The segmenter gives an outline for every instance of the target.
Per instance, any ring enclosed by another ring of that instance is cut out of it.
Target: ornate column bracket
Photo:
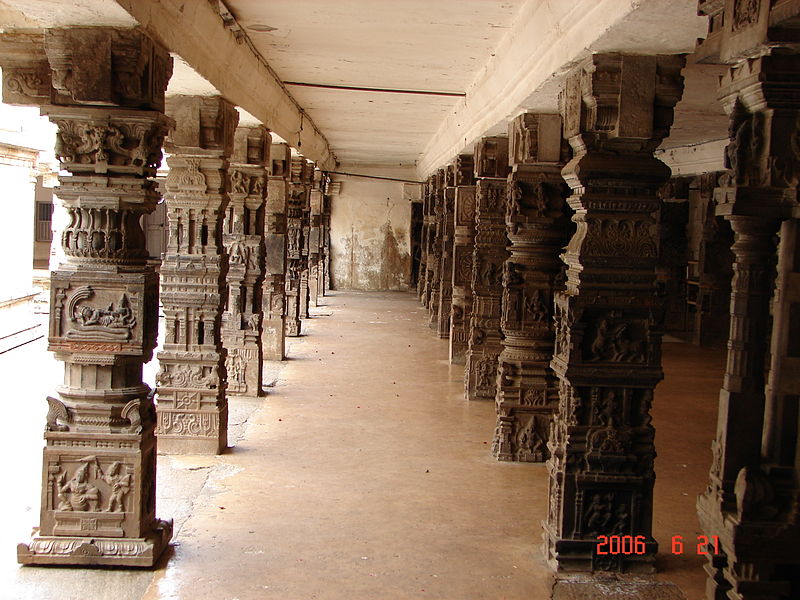
[[[58,128],[56,150],[62,172],[56,192],[71,218],[60,239],[66,261],[52,275],[48,347],[65,366],[63,383],[49,402],[45,439],[40,526],[29,543],[18,545],[18,561],[24,564],[154,566],[172,536],[172,522],[156,519],[156,464],[155,413],[150,389],[142,380],[142,365],[151,359],[157,335],[158,278],[148,263],[141,217],[153,211],[159,199],[154,178],[162,157],[160,148],[172,121],[163,115],[164,93],[173,66],[167,50],[138,30],[100,28],[50,29],[44,35],[4,34],[0,40],[0,63],[3,67],[3,99],[7,102],[38,105]]]
[[[270,161],[271,138],[268,130],[263,127],[237,127],[234,138],[233,156],[228,172],[230,201],[225,211],[223,227],[223,240],[229,263],[227,275],[227,305],[222,317],[222,339],[227,352],[226,367],[228,379],[227,392],[233,395],[258,396],[262,394],[262,368],[263,354],[261,337],[263,313],[262,288],[264,281],[265,247],[264,229],[265,221],[265,195],[267,191],[267,166]]]
[[[163,349],[158,355],[161,367],[157,376],[158,422],[157,433],[161,450],[168,453],[211,454],[219,453],[227,447],[227,420],[228,416],[226,354],[222,344],[221,319],[227,293],[228,258],[223,248],[223,221],[228,205],[228,169],[238,117],[235,107],[221,97],[175,96],[167,100],[167,113],[176,120],[176,128],[167,141],[169,172],[166,182],[166,191],[169,237],[161,268],[161,294],[166,323],[166,334]],[[244,228],[243,220],[236,228]]]
[[[502,349],[499,359],[498,386],[496,399],[497,423],[491,452],[500,461],[544,462],[548,457],[547,443],[550,423],[558,404],[558,384],[549,362],[553,359],[554,333],[552,314],[553,294],[563,288],[563,265],[558,256],[568,240],[569,220],[565,199],[569,190],[560,174],[569,150],[562,141],[560,115],[526,113],[513,120],[509,129],[511,172],[508,179],[505,219],[511,254],[504,265],[501,329],[503,334]]]
[[[503,266],[508,254],[505,221],[505,211],[508,167],[508,138],[490,137],[481,139],[475,146],[476,208],[476,229],[471,281],[473,300],[470,322],[470,332],[465,371],[465,395],[468,400],[494,400],[496,395],[498,360],[501,350],[502,334],[500,324],[502,314]]]
[[[576,230],[561,257],[568,268],[565,290],[555,293],[556,347],[551,366],[559,380],[559,409],[549,434],[549,509],[545,529],[547,562],[561,571],[652,571],[658,545],[652,536],[654,433],[650,413],[654,389],[661,376],[661,307],[656,293],[657,235],[654,218],[660,202],[657,192],[671,173],[652,153],[669,131],[675,106],[683,90],[683,56],[639,56],[596,53],[569,73],[561,99],[564,133],[575,153],[561,173],[573,190],[568,202],[575,211]],[[596,554],[598,535],[644,536],[644,554],[604,555]]]
[[[287,207],[289,191],[288,178],[291,166],[291,149],[286,143],[272,144],[271,157],[271,167],[269,175],[264,227],[265,235],[265,274],[263,292],[263,308],[264,314],[262,340],[264,359],[269,360],[283,360],[285,356],[286,312],[287,228]]]
[[[472,293],[471,284],[475,229],[475,193],[474,164],[472,155],[463,154],[457,157],[455,168],[455,193],[453,213],[452,286],[449,358],[451,364],[466,364],[472,303]]]
[[[726,172],[715,191],[716,213],[729,221],[735,236],[727,367],[720,396],[716,439],[712,444],[712,463],[707,491],[698,498],[698,516],[705,534],[719,536],[721,552],[708,561],[707,597],[739,599],[792,597],[800,594],[800,586],[791,574],[799,565],[800,527],[798,523],[799,472],[796,385],[786,375],[795,359],[788,340],[800,336],[800,324],[790,315],[797,310],[794,275],[797,270],[796,221],[798,215],[797,186],[800,175],[800,57],[792,27],[800,11],[800,2],[733,1],[720,5],[700,2],[700,11],[711,16],[710,35],[697,50],[709,61],[730,65],[720,82],[719,97],[730,116],[729,143],[725,151]],[[776,239],[780,231],[779,259],[776,254]],[[768,359],[771,367],[766,375],[764,367]]]

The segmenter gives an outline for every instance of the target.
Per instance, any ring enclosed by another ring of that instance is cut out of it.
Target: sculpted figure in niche
[[[121,472],[122,465],[119,461],[115,461],[110,466],[107,472],[103,472],[98,462],[97,466],[101,479],[107,483],[111,489],[106,512],[124,512],[124,500],[131,487],[131,474]]]
[[[233,170],[231,173],[231,184],[232,192],[238,194],[248,194],[248,184],[249,184],[247,176],[242,172],[238,170]]]
[[[88,481],[88,474],[89,462],[84,462],[75,472],[72,478],[68,482],[66,479],[67,475],[66,471],[62,471],[57,482],[58,495],[60,502],[58,508],[61,511],[84,511],[97,512],[99,501],[99,490]]]
[[[530,296],[523,296],[523,303],[526,317],[535,322],[539,322],[546,321],[549,315],[549,310],[543,299],[543,295],[540,289],[535,289]]]
[[[490,358],[484,358],[480,363],[479,367],[478,382],[478,387],[491,387],[493,378],[496,374],[496,361]]]
[[[600,494],[594,494],[592,500],[585,513],[585,521],[587,532],[589,536],[594,536],[607,531],[613,515],[612,508],[613,494],[608,494],[604,495]]]

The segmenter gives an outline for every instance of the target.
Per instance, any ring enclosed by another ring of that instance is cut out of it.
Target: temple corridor
[[[5,501],[25,504],[25,517],[3,530],[0,548],[7,555],[0,581],[0,598],[190,598],[373,599],[378,598],[527,599],[548,598],[552,574],[543,561],[541,520],[547,515],[547,474],[545,464],[498,462],[489,453],[496,416],[493,403],[464,400],[463,368],[448,363],[448,343],[428,327],[427,313],[413,294],[400,292],[330,292],[304,323],[305,335],[291,339],[286,363],[265,362],[265,380],[270,392],[262,399],[231,398],[231,448],[220,456],[158,456],[158,515],[175,518],[175,548],[162,558],[156,571],[57,568],[21,569],[13,565],[14,542],[22,539],[38,512],[35,470],[39,460],[40,403],[31,403],[31,414],[10,441],[27,450],[17,458],[4,452],[4,471],[20,484],[18,497]],[[681,343],[664,343],[665,380],[657,388],[653,411],[657,447],[654,534],[660,545],[658,579],[677,584],[688,599],[701,598],[704,586],[703,562],[688,541],[684,556],[670,554],[670,538],[678,534],[691,541],[698,533],[695,498],[705,488],[724,353]],[[0,357],[4,374],[34,360],[40,372],[43,391],[58,377],[58,364],[41,344]],[[147,380],[155,375],[150,362]]]

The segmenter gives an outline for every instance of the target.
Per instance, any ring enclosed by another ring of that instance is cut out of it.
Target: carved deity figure
[[[248,194],[248,183],[246,175],[242,171],[236,170],[232,170],[230,178],[231,180],[231,189],[233,193],[240,194]]]
[[[478,377],[478,387],[491,387],[493,377],[496,373],[496,361],[490,358],[484,358],[480,363]]]
[[[585,517],[585,522],[588,535],[594,536],[607,531],[612,519],[613,515],[612,507],[613,495],[609,494],[603,495],[598,493],[593,495],[592,501],[586,510]]]
[[[61,511],[84,511],[97,512],[99,501],[99,490],[89,482],[88,470],[90,462],[84,462],[75,472],[72,478],[68,482],[66,479],[67,474],[64,470],[59,477],[58,482],[58,495],[60,502],[58,508]]]
[[[110,488],[110,493],[106,512],[124,512],[124,500],[131,487],[131,475],[127,473],[121,473],[122,464],[118,461],[114,461],[110,466],[107,472],[103,473],[98,463],[98,470],[100,470],[102,480],[106,482]]]
[[[549,314],[548,308],[543,299],[541,290],[535,289],[530,296],[526,295],[523,298],[523,303],[525,314],[531,321],[536,322],[546,321]]]

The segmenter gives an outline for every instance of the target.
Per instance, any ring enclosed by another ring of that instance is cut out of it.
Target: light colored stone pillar
[[[314,164],[304,160],[303,162],[302,179],[304,194],[302,217],[302,242],[299,296],[299,310],[302,320],[310,317],[309,311],[310,299],[310,273],[311,235],[311,194],[313,186],[315,169]]]
[[[455,198],[452,218],[454,222],[453,237],[453,251],[451,317],[449,357],[451,364],[465,364],[468,344],[472,302],[472,293],[471,284],[475,229],[475,195],[474,164],[472,156],[464,154],[457,157],[455,169]]]
[[[161,291],[166,333],[163,349],[158,355],[160,366],[157,381],[159,446],[164,453],[213,454],[222,452],[227,446],[226,358],[221,336],[221,319],[226,291],[227,256],[224,251],[222,226],[228,201],[227,188],[229,159],[232,153],[238,116],[234,106],[221,97],[177,96],[167,99],[167,112],[177,123],[167,142],[169,173],[166,183],[166,198],[170,239],[161,266]]]
[[[233,154],[229,170],[229,203],[226,209],[223,227],[223,240],[228,257],[227,288],[227,306],[222,316],[222,331],[223,343],[227,352],[226,365],[228,380],[227,392],[233,395],[258,396],[262,394],[262,367],[263,355],[261,333],[263,312],[262,291],[264,276],[264,202],[267,189],[267,169],[271,140],[268,129],[262,127],[238,127],[235,133]]]
[[[157,336],[158,278],[148,262],[141,216],[153,211],[159,198],[154,181],[170,120],[164,116],[164,93],[173,66],[167,50],[138,30],[99,28],[49,29],[46,34],[4,35],[0,41],[0,62],[3,66],[4,102],[44,105],[41,112],[58,126],[56,153],[63,173],[55,191],[70,219],[59,240],[66,260],[52,273],[49,348],[64,365],[64,382],[49,401],[45,439],[40,525],[29,544],[18,545],[18,560],[24,564],[154,566],[172,535],[172,524],[155,518],[156,450],[155,417],[150,389],[142,380],[142,365],[151,359]],[[13,41],[20,53],[9,65],[5,52],[8,41]]]
[[[266,254],[263,299],[264,314],[262,340],[264,360],[281,360],[285,359],[286,311],[287,228],[287,205],[289,188],[287,180],[291,163],[291,149],[286,143],[272,144],[271,163],[265,212],[265,240]]]
[[[575,154],[561,172],[573,191],[567,202],[576,211],[573,219],[577,228],[561,258],[567,266],[566,289],[555,294],[556,346],[551,366],[559,379],[559,409],[549,435],[549,513],[544,525],[548,563],[561,571],[605,571],[652,572],[658,545],[652,535],[655,435],[650,413],[655,385],[664,376],[661,368],[662,300],[655,294],[659,239],[654,217],[660,206],[658,190],[670,176],[670,170],[652,154],[667,135],[673,119],[673,108],[682,95],[684,57],[676,55],[652,56],[597,53],[580,64],[568,75],[562,97],[563,130]],[[643,544],[640,554],[597,554],[599,535],[639,536]]]
[[[513,120],[509,129],[511,173],[508,179],[505,218],[510,254],[504,265],[501,329],[503,333],[502,350],[499,359],[498,386],[496,398],[497,422],[491,453],[501,461],[544,462],[548,456],[547,444],[550,422],[558,404],[558,384],[549,362],[553,359],[554,337],[552,310],[554,292],[563,287],[563,263],[558,258],[567,242],[570,223],[565,199],[569,190],[560,174],[569,150],[562,140],[561,117],[557,114],[525,113]]]
[[[471,284],[473,299],[465,376],[465,395],[468,400],[495,400],[498,358],[502,348],[500,327],[502,294],[503,266],[508,254],[506,248],[508,243],[504,218],[508,168],[508,138],[490,137],[481,140],[476,146],[475,152],[476,200],[476,229]]]
[[[310,192],[309,235],[309,305],[316,307],[318,298],[321,294],[323,268],[320,263],[322,247],[321,240],[321,217],[323,201],[322,178],[322,173],[318,170],[315,174],[314,184]]]

